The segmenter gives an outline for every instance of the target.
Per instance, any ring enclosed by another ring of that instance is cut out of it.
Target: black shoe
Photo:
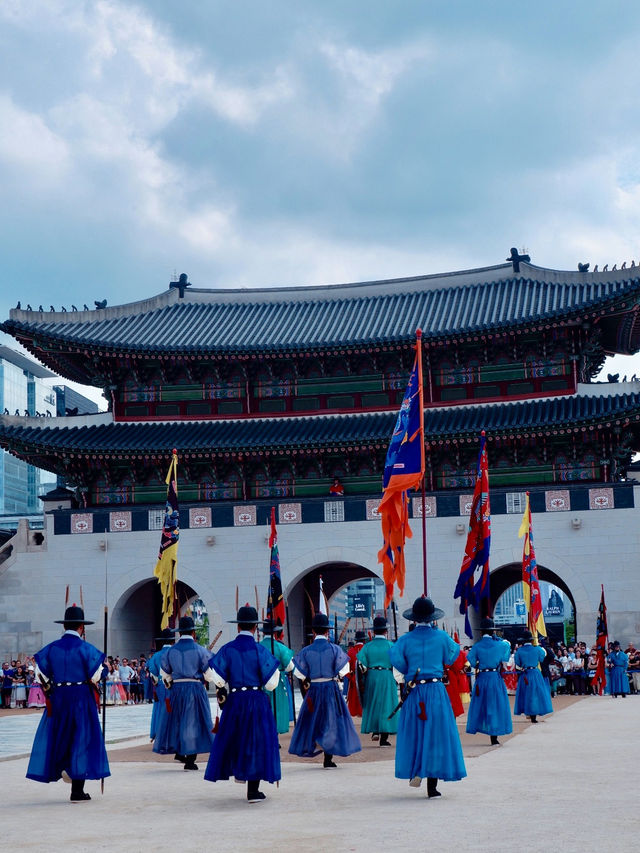
[[[70,797],[70,802],[83,802],[91,800],[91,798],[89,794],[83,791],[78,793],[72,793]]]
[[[184,764],[186,761],[186,756],[176,753],[174,756],[174,760]]]
[[[374,733],[376,732],[372,733],[371,738],[374,742],[375,741],[379,739],[379,733]]]
[[[427,794],[428,798],[433,798],[440,797],[441,793],[437,789],[437,785],[438,779],[430,777],[427,780]]]
[[[338,766],[333,762],[333,755],[326,753],[324,755],[323,768],[334,768]]]
[[[531,723],[538,723],[537,716],[538,715],[531,715],[530,718]]]
[[[266,799],[266,795],[259,790],[251,793],[247,792],[247,799],[249,803],[257,803],[262,801]]]
[[[498,737],[494,735],[490,735],[491,745],[500,745],[499,742]]]
[[[198,770],[198,765],[194,763],[185,763],[184,768],[185,772],[187,770]]]
[[[382,747],[390,747],[391,743],[389,742],[388,735],[382,734],[380,738],[379,746]]]

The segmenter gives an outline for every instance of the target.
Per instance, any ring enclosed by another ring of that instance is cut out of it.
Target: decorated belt
[[[434,678],[420,679],[415,682],[417,684],[435,683],[439,682],[443,682],[444,679],[441,677],[432,677]]]
[[[230,692],[234,693],[235,692],[253,691],[257,691],[261,689],[259,686],[244,686],[240,687],[234,687],[230,688]]]
[[[484,669],[479,669],[478,672],[497,672],[498,670],[498,668],[482,668]]]
[[[88,681],[84,680],[85,681],[73,681],[75,682],[70,681],[54,683],[53,685],[54,687],[71,686],[75,686],[79,685],[88,684]]]
[[[173,678],[172,683],[180,683],[191,682],[202,683],[200,679],[194,678],[177,678],[179,679],[174,679]]]
[[[376,666],[372,666],[368,668],[371,670],[386,671],[391,671],[392,667]]]
[[[333,678],[320,678],[310,679],[311,683],[321,683],[335,681],[336,679],[332,677]]]

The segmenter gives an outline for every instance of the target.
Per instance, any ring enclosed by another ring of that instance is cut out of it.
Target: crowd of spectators
[[[106,679],[106,704],[137,704],[153,701],[153,688],[147,664],[147,658],[143,653],[138,659],[131,659],[108,656]],[[2,708],[43,708],[46,703],[46,697],[41,685],[36,678],[35,658],[27,656],[24,660],[18,659],[2,662]]]

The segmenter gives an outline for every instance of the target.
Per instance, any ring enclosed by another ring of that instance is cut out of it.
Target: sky
[[[542,0],[528,4],[493,0],[308,0],[222,2],[195,0],[0,0],[0,187],[1,318],[16,304],[83,306],[106,298],[111,305],[146,298],[166,289],[176,273],[186,272],[196,288],[295,286],[429,274],[502,263],[512,246],[527,250],[536,266],[575,270],[579,261],[602,265],[640,260],[640,4],[619,0]],[[639,356],[610,364],[622,374],[640,373]]]

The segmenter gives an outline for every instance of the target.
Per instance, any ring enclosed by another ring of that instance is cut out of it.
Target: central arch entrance
[[[335,616],[342,607],[342,611],[338,618],[339,632],[344,624],[344,599],[340,600],[340,592],[355,581],[367,579],[380,579],[379,575],[363,566],[356,563],[337,561],[318,564],[308,569],[291,583],[285,592],[288,608],[288,616],[290,637],[285,637],[285,642],[290,642],[294,649],[299,649],[308,642],[311,622],[311,602],[317,613],[319,608],[320,594],[320,580],[321,576],[324,593],[330,604],[329,610],[330,622],[333,627]]]
[[[136,657],[142,654],[147,654],[155,648],[155,639],[159,636],[161,620],[161,599],[160,586],[155,578],[143,580],[129,588],[120,598],[114,607],[110,625],[110,641],[108,653],[114,656]],[[177,580],[177,591],[178,611],[181,616],[199,599],[196,591],[183,581]]]
[[[521,616],[522,584],[522,563],[511,563],[491,572],[491,608],[496,624],[501,630],[505,638],[513,642],[520,636],[526,624],[526,616]],[[572,636],[577,636],[576,613],[575,600],[570,588],[560,576],[547,567],[538,565],[538,577],[541,584],[543,611],[550,641],[565,641],[565,626],[571,626]],[[553,596],[553,589],[561,592]],[[549,608],[550,600],[554,603]]]

